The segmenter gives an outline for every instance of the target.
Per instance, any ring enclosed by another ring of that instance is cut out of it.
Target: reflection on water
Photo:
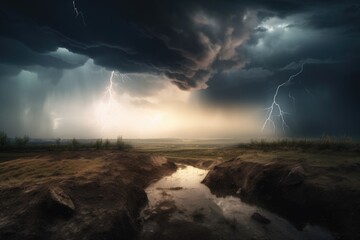
[[[230,196],[224,198],[214,196],[206,186],[201,183],[208,171],[190,166],[180,166],[178,170],[170,176],[165,177],[160,180],[146,189],[149,200],[148,207],[143,211],[142,216],[144,222],[142,235],[145,236],[149,233],[159,231],[163,222],[181,221],[192,222],[209,228],[213,234],[219,239],[308,239],[325,240],[334,238],[328,232],[319,227],[308,224],[302,231],[299,231],[286,220],[270,212],[255,206],[250,205],[243,202],[238,198]],[[259,213],[263,216],[270,220],[270,224],[263,224],[255,220],[251,217],[255,212]]]

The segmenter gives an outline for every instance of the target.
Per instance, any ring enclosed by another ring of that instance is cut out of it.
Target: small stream
[[[299,240],[307,239],[312,240],[329,240],[334,239],[330,233],[318,226],[309,224],[301,231],[297,229],[285,219],[264,209],[243,202],[238,198],[230,196],[226,197],[217,197],[211,193],[207,186],[200,183],[209,171],[185,165],[179,165],[178,170],[170,176],[165,177],[150,186],[146,190],[149,201],[148,206],[143,210],[142,215],[143,227],[141,235],[142,239],[244,239],[255,240],[259,239],[290,240],[288,239]],[[252,216],[255,212],[269,220],[269,224],[254,219]],[[202,238],[205,234],[206,238]]]

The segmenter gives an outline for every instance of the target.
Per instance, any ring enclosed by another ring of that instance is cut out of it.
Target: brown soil
[[[278,213],[289,219],[294,225],[301,229],[305,226],[307,222],[324,225],[334,232],[339,239],[360,239],[360,232],[358,228],[360,225],[360,189],[346,182],[346,178],[338,179],[342,176],[348,174],[349,169],[330,169],[326,167],[318,166],[310,166],[304,161],[299,161],[295,162],[278,160],[274,159],[266,162],[258,161],[248,161],[239,157],[219,164],[210,170],[203,183],[207,185],[215,195],[225,195],[229,194],[239,196],[245,201],[258,204]],[[350,169],[358,173],[358,169]]]
[[[43,154],[35,157],[18,159],[0,163],[0,239],[108,239],[133,239],[137,236],[139,229],[138,215],[147,202],[147,197],[144,189],[152,182],[176,170],[176,166],[172,163],[168,163],[164,158],[141,154],[131,153],[122,153],[114,151],[94,151],[92,152],[65,152],[50,154]],[[70,197],[75,209],[68,212],[61,208],[50,208],[48,204],[49,200],[49,191],[55,188],[59,192]]]

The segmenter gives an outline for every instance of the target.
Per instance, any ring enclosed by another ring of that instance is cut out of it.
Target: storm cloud
[[[31,57],[33,64],[48,66],[55,65],[59,68],[70,68],[70,64],[50,58],[45,60],[40,54],[56,50],[60,47],[68,49],[73,52],[87,56],[95,60],[96,64],[125,72],[140,72],[163,73],[173,80],[181,89],[206,88],[206,83],[215,73],[241,67],[250,60],[249,56],[241,53],[240,49],[252,34],[256,26],[270,17],[278,16],[282,19],[303,12],[306,19],[302,24],[317,28],[340,28],[348,30],[356,28],[356,20],[359,14],[358,5],[344,2],[340,4],[326,3],[326,11],[321,1],[209,1],[205,4],[199,1],[74,1],[77,11],[81,11],[82,16],[77,14],[72,1],[26,1],[3,1],[1,13],[2,44],[7,50],[2,54],[10,63],[26,65]],[[338,24],[325,24],[321,22],[335,22]]]
[[[88,61],[92,61],[94,65],[132,75],[135,80],[123,83],[121,91],[132,96],[147,97],[164,88],[169,81],[182,90],[200,90],[194,94],[206,104],[220,105],[254,105],[266,107],[273,94],[275,86],[288,78],[302,62],[306,61],[305,72],[289,89],[298,100],[299,104],[293,114],[293,134],[321,132],[348,133],[354,132],[360,135],[360,129],[356,123],[360,118],[360,114],[356,104],[359,100],[359,81],[360,23],[360,4],[356,1],[285,0],[227,1],[114,1],[58,0],[54,1],[38,0],[33,1],[5,0],[0,5],[0,83],[2,87],[2,114],[9,113],[11,106],[19,106],[19,115],[27,109],[20,109],[21,104],[6,89],[13,86],[11,80],[24,81],[24,72],[34,73],[40,83],[34,107],[39,111],[46,102],[47,96],[69,71],[87,67]],[[100,84],[88,82],[92,90]],[[288,90],[282,97],[288,103]],[[318,113],[313,109],[315,105],[322,111]],[[332,118],[323,126],[324,119]]]

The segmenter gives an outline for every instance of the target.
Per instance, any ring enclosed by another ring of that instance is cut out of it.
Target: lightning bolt
[[[114,104],[117,105],[118,103],[115,96],[116,96],[116,93],[114,89],[114,85],[116,85],[115,80],[119,80],[123,83],[124,83],[128,80],[132,80],[131,79],[127,74],[118,73],[114,71],[112,71],[109,79],[109,83],[107,87],[106,88],[105,94],[105,98],[107,98],[107,104],[110,108],[110,105]]]
[[[86,26],[84,15],[82,11],[80,11],[77,9],[75,1],[72,1],[74,11],[76,15],[75,17],[77,18],[79,15],[81,16],[83,24]]]
[[[282,128],[285,133],[285,128],[289,128],[288,124],[286,122],[284,115],[288,114],[290,113],[285,112],[281,106],[277,101],[278,94],[280,89],[292,83],[292,80],[303,72],[305,62],[301,64],[301,67],[299,71],[288,78],[288,80],[278,85],[274,94],[272,103],[270,107],[263,109],[266,111],[265,120],[262,127],[262,131],[264,131],[265,127],[269,124],[273,125],[274,131],[276,131],[276,127],[275,123],[273,119],[275,117],[279,117],[282,127]],[[290,92],[289,94],[289,98],[293,99],[293,103],[295,103],[295,98],[291,96]],[[276,114],[277,111],[280,114]]]
[[[106,91],[106,95],[108,98],[108,106],[109,106],[113,103],[117,103],[116,99],[114,97],[115,93],[114,95],[113,85],[114,87],[113,79],[114,75],[114,71],[112,71],[110,76],[108,88],[107,86]]]
[[[116,108],[117,110],[119,105],[117,100],[116,99],[116,93],[114,87],[117,84],[114,81],[115,71],[112,71],[110,75],[109,82],[105,89],[104,97],[104,101],[101,102],[101,106],[99,112],[98,111],[99,117],[99,121],[101,125],[101,131],[105,131],[104,130],[109,124],[111,125],[113,114],[116,114]]]
[[[108,81],[108,85],[106,86],[103,100],[100,104],[100,107],[98,112],[99,120],[102,132],[105,128],[117,123],[120,116],[120,107],[119,109],[120,104],[117,99],[117,96],[115,88],[117,84],[116,81],[117,80],[121,81],[123,83],[128,80],[132,79],[126,75],[128,74],[124,74],[113,71],[112,70]]]
[[[119,80],[123,83],[124,83],[128,80],[132,80],[131,79],[127,74],[118,73],[114,71],[112,71],[109,80],[109,85],[106,87],[105,96],[108,100],[108,105],[110,105],[112,103],[118,104],[117,103],[115,96],[116,94],[114,89],[114,85],[116,85],[116,83],[114,83],[114,80]]]

